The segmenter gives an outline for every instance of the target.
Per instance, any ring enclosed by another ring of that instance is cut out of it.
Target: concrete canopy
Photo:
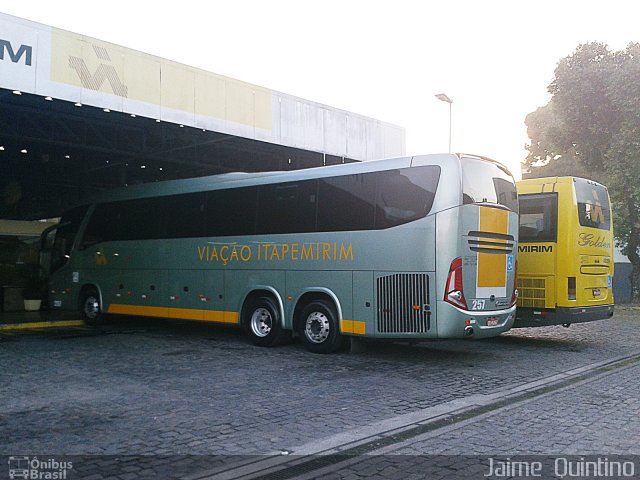
[[[261,171],[291,169],[399,156],[405,154],[405,133],[402,127],[302,99],[91,38],[0,13],[0,218],[45,218],[59,215],[63,209],[96,191],[129,184],[236,171]]]

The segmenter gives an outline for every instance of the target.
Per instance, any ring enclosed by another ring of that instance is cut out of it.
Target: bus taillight
[[[568,300],[576,300],[576,277],[568,277]]]
[[[444,300],[454,305],[455,306],[467,309],[466,302],[463,293],[462,258],[458,257],[452,261],[447,279]]]

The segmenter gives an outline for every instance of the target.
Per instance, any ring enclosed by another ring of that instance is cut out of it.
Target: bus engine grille
[[[517,306],[523,308],[545,308],[546,288],[546,283],[545,278],[536,278],[518,277],[517,282],[517,286],[519,294],[517,301]]]
[[[377,278],[377,314],[378,332],[383,333],[426,333],[430,328],[429,293],[429,279],[427,274],[395,274]]]

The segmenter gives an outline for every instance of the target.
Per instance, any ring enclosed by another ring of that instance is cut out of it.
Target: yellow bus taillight
[[[576,300],[576,277],[568,277],[568,300]]]

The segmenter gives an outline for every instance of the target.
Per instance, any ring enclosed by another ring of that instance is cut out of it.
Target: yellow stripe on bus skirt
[[[110,304],[106,313],[169,318],[214,322],[223,323],[229,323],[238,324],[238,312],[193,309],[173,308],[132,305],[116,304]]]
[[[238,324],[238,313],[236,312],[193,309],[173,308],[133,305],[116,304],[110,304],[106,313],[169,318],[226,323]],[[341,332],[363,335],[366,335],[366,323],[362,321],[350,320],[341,320]]]
[[[341,329],[342,333],[350,333],[362,335],[366,335],[366,323],[362,321],[350,320],[341,320]]]

